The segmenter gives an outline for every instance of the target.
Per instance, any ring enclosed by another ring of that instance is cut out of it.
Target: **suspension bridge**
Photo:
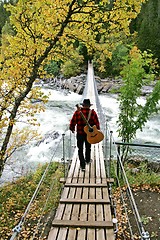
[[[106,150],[107,142],[113,143],[112,135],[112,131],[107,132],[105,124],[105,115],[101,106],[94,77],[94,72],[92,63],[88,63],[88,70],[87,79],[82,98],[90,98],[94,108],[98,114],[100,122],[101,130],[106,133],[104,141],[97,144],[93,144],[91,148],[91,156],[92,162],[86,166],[84,173],[80,168],[80,162],[78,158],[78,151],[76,145],[68,148],[71,161],[69,165],[68,171],[64,171],[64,178],[60,180],[63,184],[63,188],[58,207],[51,225],[47,239],[50,240],[112,240],[117,239],[118,226],[116,216],[116,207],[112,197],[112,191],[111,191],[114,180],[111,176],[110,172],[111,158],[111,152],[109,159],[106,164],[106,154],[104,150]],[[121,170],[121,175],[123,175],[124,183],[127,187],[127,191],[135,217],[137,223],[140,239],[144,240],[145,239],[150,240],[149,234],[145,231],[135,202],[132,194],[120,156],[117,159]],[[30,202],[27,207],[25,212],[17,226],[13,230],[13,234],[10,240],[18,239],[17,237],[21,231],[27,215],[34,200],[38,192],[39,187],[43,181],[48,168],[48,165],[34,193]],[[128,221],[128,230],[127,235],[123,234],[123,239],[134,240],[134,234],[128,217],[126,204],[123,195],[122,190],[121,192],[122,202],[125,214],[125,217]],[[117,175],[116,181],[120,187],[120,182]],[[37,239],[37,238],[36,233],[33,233],[33,239]],[[111,151],[111,145],[109,150],[106,151]],[[66,158],[63,155],[63,160]],[[41,219],[37,222],[40,223]],[[44,239],[40,237],[38,239]]]
[[[64,187],[62,195],[60,201],[59,206],[56,213],[55,218],[52,223],[52,227],[48,239],[61,240],[82,240],[86,239],[91,240],[110,240],[114,239],[114,235],[112,218],[109,195],[107,185],[113,179],[107,179],[105,169],[102,147],[101,143],[92,145],[91,151],[91,155],[92,163],[87,165],[85,172],[81,172],[78,156],[78,152],[76,148],[72,160],[71,166],[67,177],[64,183]],[[88,65],[88,73],[86,85],[84,91],[83,98],[89,98],[93,104],[93,108],[100,114],[100,104],[98,96],[97,89],[95,84],[93,71],[93,67],[90,62]],[[101,110],[100,120],[101,126],[103,125],[102,118],[102,112]]]

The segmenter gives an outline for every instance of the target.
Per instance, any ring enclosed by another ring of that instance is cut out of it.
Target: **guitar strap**
[[[84,115],[80,110],[80,112],[83,118],[84,119],[88,122],[91,116],[92,110],[90,109],[87,120]]]
[[[87,120],[88,122],[91,116],[92,110],[90,109]]]

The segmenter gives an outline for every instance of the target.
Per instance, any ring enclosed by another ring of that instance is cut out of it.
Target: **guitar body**
[[[104,135],[101,131],[97,129],[96,125],[95,125],[91,128],[93,129],[91,133],[89,126],[88,128],[87,124],[84,128],[84,131],[87,135],[87,140],[90,144],[94,144],[98,143],[104,139]]]

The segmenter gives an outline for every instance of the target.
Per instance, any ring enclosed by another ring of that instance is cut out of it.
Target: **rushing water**
[[[145,144],[150,144],[148,143],[155,144],[160,144],[160,115],[158,114],[151,116],[150,118],[147,122],[143,128],[143,131],[138,130],[137,132],[135,141],[138,143]],[[100,98],[101,103],[103,108],[104,108],[106,115],[108,119],[108,124],[110,128],[113,132],[114,138],[116,139],[118,138],[117,129],[117,123],[119,111],[119,106],[116,95],[101,95]],[[139,100],[138,98],[139,104],[144,105],[145,101],[145,98],[143,97],[142,96]]]
[[[42,136],[42,140],[38,142],[35,142],[20,149],[16,152],[12,158],[14,160],[13,164],[11,159],[9,164],[7,165],[0,181],[0,183],[12,179],[15,175],[21,174],[27,170],[34,168],[39,163],[50,161],[55,146],[62,134],[68,127],[70,119],[75,109],[75,105],[82,102],[82,96],[75,93],[67,93],[62,91],[43,89],[43,90],[47,95],[50,91],[49,101],[46,105],[46,111],[41,113],[37,115],[38,122],[40,123],[39,132]],[[119,111],[119,107],[116,95],[108,94],[104,95],[100,95],[99,99],[107,119],[107,124],[113,132],[113,136],[115,140],[118,140],[117,127],[117,123]],[[143,144],[147,143],[154,144],[160,144],[160,115],[155,115],[148,121],[143,129],[143,132],[139,131],[137,133],[137,137],[136,141]],[[145,98],[141,97],[139,100],[142,105],[145,101]],[[16,166],[13,171],[13,165]]]

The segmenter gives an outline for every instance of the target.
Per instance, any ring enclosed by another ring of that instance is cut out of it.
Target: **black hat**
[[[82,104],[81,102],[82,107],[83,106],[86,105],[84,106],[89,106],[94,105],[90,103],[90,99],[84,99]]]

